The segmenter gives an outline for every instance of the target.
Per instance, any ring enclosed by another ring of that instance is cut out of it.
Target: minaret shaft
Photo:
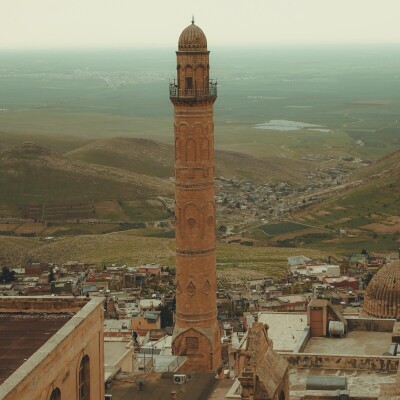
[[[213,107],[216,97],[216,85],[209,82],[209,53],[206,48],[206,39],[200,28],[193,24],[182,32],[177,53],[177,84],[170,87],[170,97],[174,107],[175,165],[176,269],[176,314],[173,341],[173,351],[175,355],[184,355],[188,357],[185,368],[194,371],[213,371],[221,366],[220,333],[217,321],[216,290],[215,222],[214,141]],[[196,47],[192,47],[192,40]]]

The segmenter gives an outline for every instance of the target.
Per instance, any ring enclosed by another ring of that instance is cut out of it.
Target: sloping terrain
[[[115,199],[142,199],[159,196],[173,196],[173,185],[167,180],[145,175],[127,170],[123,170],[111,167],[91,164],[71,159],[38,145],[31,143],[25,143],[21,145],[0,150],[0,204],[3,204],[3,208],[8,205],[19,209],[30,204],[71,204],[90,203],[96,201]]]
[[[166,144],[152,140],[132,138],[114,138],[110,139],[100,139],[78,148],[66,154],[68,158],[98,165],[109,166],[150,176],[163,177],[169,177],[173,175],[174,150],[172,145]]]
[[[400,168],[400,150],[398,150],[380,158],[370,165],[357,171],[354,175],[354,179],[362,179],[373,180],[382,177],[392,176],[394,177],[399,176]]]
[[[151,176],[160,177],[168,177],[173,175],[174,153],[174,146],[148,139],[134,138],[110,138],[112,139],[97,140],[74,150],[65,155],[69,158],[99,165],[105,165]],[[259,159],[243,153],[221,150],[217,150],[215,154],[216,162],[216,175],[227,178],[246,179],[261,181],[287,181],[295,184],[305,181],[305,172],[309,165],[304,162],[280,157],[270,157],[266,159]]]
[[[370,235],[377,239],[381,233],[383,238],[393,242],[393,247],[397,246],[400,239],[400,152],[396,151],[357,171],[350,177],[351,181],[344,190],[339,190],[329,198],[304,210],[296,215],[297,220],[307,220],[319,225],[326,226],[336,229],[344,229],[355,235]]]

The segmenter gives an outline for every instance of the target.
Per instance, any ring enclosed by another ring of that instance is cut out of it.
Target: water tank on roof
[[[174,374],[173,379],[174,383],[177,384],[183,384],[188,380],[186,375],[184,374]]]
[[[338,336],[342,337],[345,333],[345,330],[344,323],[340,321],[330,321],[329,324],[329,329],[328,329],[330,337],[331,336]]]
[[[306,390],[319,390],[328,391],[341,390],[348,391],[348,384],[347,377],[339,376],[308,376],[306,383]]]

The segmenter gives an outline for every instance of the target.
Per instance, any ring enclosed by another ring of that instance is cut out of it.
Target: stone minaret
[[[207,48],[207,40],[202,30],[192,22],[180,35],[177,54],[177,81],[170,85],[170,98],[174,106],[175,159],[176,275],[176,314],[172,348],[174,355],[184,355],[188,357],[184,369],[194,371],[214,371],[221,366],[220,332],[217,321],[216,290],[215,216],[214,143],[213,106],[217,96],[216,84],[209,81],[209,52]]]

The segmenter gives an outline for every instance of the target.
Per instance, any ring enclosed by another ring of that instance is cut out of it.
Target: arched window
[[[79,385],[78,390],[79,400],[90,400],[90,360],[89,358],[86,354],[82,359],[82,360],[79,367]]]
[[[186,91],[191,91],[193,88],[193,70],[191,66],[186,66],[185,73],[185,87]]]
[[[52,392],[49,400],[61,400],[61,392],[59,388],[55,388]]]
[[[285,400],[285,394],[283,390],[282,389],[279,395],[279,400]]]

